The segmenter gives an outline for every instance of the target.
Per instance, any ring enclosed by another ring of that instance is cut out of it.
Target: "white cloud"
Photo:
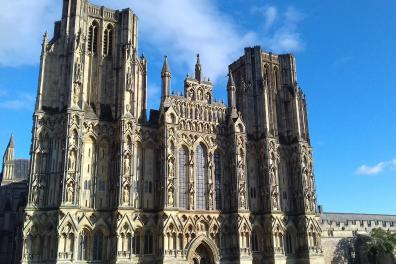
[[[293,7],[289,6],[283,15],[280,26],[273,30],[273,34],[269,36],[266,40],[268,43],[270,48],[276,52],[296,52],[300,51],[304,49],[305,44],[301,37],[300,33],[298,31],[298,25],[304,17],[300,12]]]
[[[360,166],[356,171],[355,173],[359,175],[373,175],[378,174],[386,170],[391,170],[396,169],[396,159],[392,159],[394,160],[380,162],[372,166],[364,165]]]
[[[298,52],[304,49],[305,44],[301,37],[301,35],[298,30],[299,23],[304,19],[304,15],[291,5],[285,10],[280,10],[275,6],[268,6],[258,7],[256,6],[251,8],[252,15],[258,15],[264,18],[260,29],[261,33],[260,43],[263,43],[264,47],[269,49],[274,52],[281,53],[289,53]]]
[[[13,110],[32,110],[33,108],[34,102],[34,98],[32,95],[25,93],[20,93],[16,95],[17,96],[12,98],[5,96],[3,96],[0,101],[0,109]]]
[[[268,6],[262,7],[254,6],[251,8],[251,12],[253,15],[257,15],[264,16],[264,26],[263,26],[265,31],[271,28],[276,20],[278,19],[278,11],[277,7],[273,6]]]
[[[227,71],[227,65],[240,56],[244,47],[252,45],[255,41],[255,34],[251,32],[243,32],[235,26],[234,21],[217,9],[213,2],[209,0],[202,0],[198,3],[194,0],[171,0],[127,1],[127,4],[115,0],[105,1],[99,1],[110,5],[114,5],[120,8],[126,5],[132,6],[134,10],[140,18],[139,22],[140,38],[144,40],[160,52],[169,55],[169,60],[171,64],[176,65],[178,69],[182,68],[192,72],[196,53],[200,53],[203,66],[204,74],[214,80],[225,76]]]
[[[0,1],[0,9],[2,13],[0,17],[0,30],[2,39],[0,42],[0,66],[8,66],[31,65],[39,63],[40,47],[43,35],[45,31],[53,28],[53,23],[60,18],[60,1],[48,0],[15,0],[11,1]]]
[[[254,32],[240,28],[237,20],[223,12],[220,7],[215,5],[215,1],[207,0],[202,0],[198,3],[194,0],[149,0],[139,1],[127,0],[123,1],[115,0],[95,0],[94,3],[120,9],[130,6],[139,17],[140,40],[150,45],[150,49],[169,56],[170,63],[180,72],[193,70],[195,53],[200,53],[205,75],[216,81],[221,77],[225,78],[228,65],[242,54],[244,47],[262,43],[264,48],[269,48],[275,52],[295,52],[303,49],[303,42],[297,30],[297,26],[302,18],[301,13],[291,7],[281,13],[276,6],[269,6],[261,8],[260,15],[264,17],[262,32]],[[0,8],[2,15],[0,19],[0,32],[2,32],[2,40],[0,44],[0,66],[16,66],[26,64],[38,64],[42,35],[47,29],[51,34],[53,27],[53,22],[60,19],[61,11],[61,0],[15,0],[13,1],[0,1]],[[149,58],[156,61],[161,58]]]

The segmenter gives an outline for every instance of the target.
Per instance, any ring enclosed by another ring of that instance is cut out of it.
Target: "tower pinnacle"
[[[8,148],[14,148],[15,147],[14,142],[14,137],[12,133],[9,141]]]
[[[195,67],[195,79],[200,82],[202,81],[202,67],[200,61],[200,56],[201,55],[197,54],[197,61]]]
[[[168,61],[167,56],[165,56],[162,70],[161,74],[162,82],[162,91],[161,98],[162,102],[167,96],[168,98],[170,91],[170,87],[171,73],[170,68],[168,64]]]

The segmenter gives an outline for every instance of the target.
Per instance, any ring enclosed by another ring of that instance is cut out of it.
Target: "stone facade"
[[[62,19],[55,23],[54,37],[50,40],[45,34],[42,47],[40,77],[34,118],[28,200],[23,230],[23,246],[22,263],[264,263],[323,263],[319,217],[316,211],[316,198],[311,146],[309,138],[305,97],[296,81],[295,61],[293,55],[279,55],[263,52],[259,47],[247,48],[243,56],[229,66],[228,105],[214,101],[212,83],[203,77],[201,64],[198,56],[194,76],[188,76],[184,82],[184,95],[170,95],[171,72],[166,57],[162,71],[162,89],[160,109],[146,113],[147,87],[147,59],[138,55],[138,17],[129,9],[117,11],[93,5],[84,0],[64,0]]]
[[[28,189],[27,182],[28,174],[29,160],[23,159],[14,159],[14,140],[12,136],[6,150],[3,159],[2,173],[0,179],[0,263],[6,263],[10,264],[19,263],[21,259],[22,245],[22,230],[24,217],[24,210],[26,205],[26,201]]]

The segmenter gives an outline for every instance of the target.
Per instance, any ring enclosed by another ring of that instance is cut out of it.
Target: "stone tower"
[[[13,135],[11,135],[11,137],[4,154],[3,159],[1,183],[2,185],[7,184],[13,180],[14,174],[14,147],[15,149]]]
[[[253,221],[252,242],[253,257],[259,263],[287,263],[291,259],[300,263],[321,263],[322,259],[319,218],[316,212],[316,195],[313,170],[312,151],[310,144],[305,95],[297,84],[295,59],[291,54],[279,55],[263,52],[260,47],[245,48],[245,54],[229,67],[236,84],[236,108],[240,111],[247,128],[248,176],[250,196],[250,209]]]
[[[147,82],[147,61],[144,56],[138,57],[137,16],[129,9],[118,11],[96,6],[85,0],[63,0],[62,20],[56,22],[53,38],[49,40],[46,33],[43,39],[39,84],[34,118],[28,200],[23,232],[24,241],[22,263],[230,263],[321,263],[320,229],[315,211],[316,204],[313,173],[304,97],[295,80],[294,58],[290,55],[275,55],[264,53],[258,48],[247,48],[244,56],[229,67],[228,94],[228,105],[216,101],[213,96],[213,85],[203,74],[203,67],[198,54],[195,69],[195,76],[187,76],[184,82],[184,94],[176,95],[170,93],[172,73],[166,56],[161,73],[162,87],[160,110],[150,110],[149,119],[146,112]]]

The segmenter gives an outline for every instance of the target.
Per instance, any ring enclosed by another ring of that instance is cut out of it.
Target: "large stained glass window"
[[[179,175],[179,207],[182,208],[186,208],[187,206],[187,185],[188,165],[188,154],[187,150],[183,147],[179,150],[179,171],[178,169]]]
[[[216,204],[216,209],[221,210],[222,208],[222,203],[221,182],[222,172],[221,165],[222,167],[221,160],[221,156],[219,152],[215,152],[214,156],[215,170],[215,194],[216,200],[215,198]]]
[[[206,194],[206,182],[207,174],[206,161],[205,163],[206,157],[206,152],[203,146],[202,145],[198,145],[196,152],[196,208],[199,210],[205,210],[207,209]]]

